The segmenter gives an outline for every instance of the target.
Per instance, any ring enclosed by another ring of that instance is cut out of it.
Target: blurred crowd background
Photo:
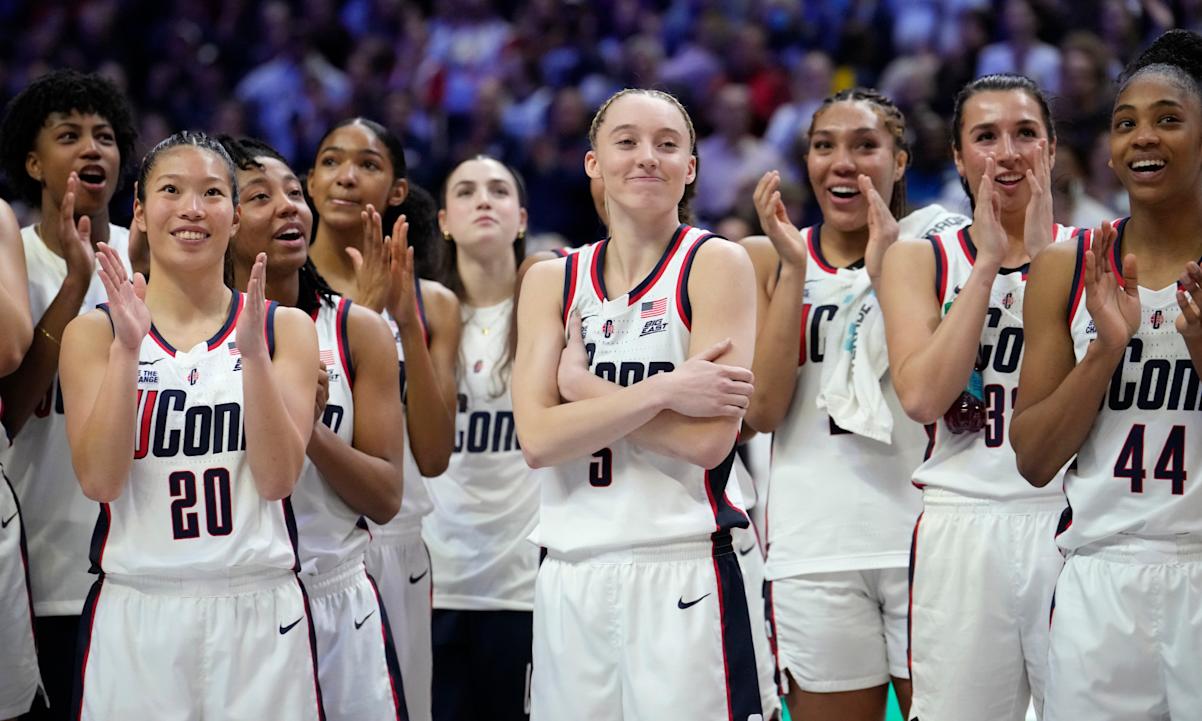
[[[696,123],[701,171],[694,209],[698,222],[735,238],[757,228],[749,190],[764,170],[780,167],[788,179],[785,195],[796,223],[810,222],[816,214],[805,180],[801,152],[812,112],[827,93],[857,84],[876,87],[894,99],[906,114],[913,158],[907,175],[911,207],[933,202],[966,207],[947,141],[956,89],[980,73],[1021,72],[1035,79],[1052,98],[1059,140],[1055,176],[1058,220],[1082,226],[1121,214],[1120,189],[1108,168],[1106,138],[1115,75],[1126,61],[1168,26],[1202,29],[1202,0],[500,0],[204,0],[0,0],[0,101],[4,102],[46,69],[65,66],[104,73],[124,88],[138,112],[141,153],[171,132],[186,128],[260,136],[274,145],[301,171],[310,168],[316,144],[331,123],[358,114],[383,122],[403,137],[412,180],[433,191],[459,159],[484,151],[520,169],[529,188],[530,230],[546,242],[580,244],[602,237],[582,167],[591,115],[607,95],[625,86],[661,87],[680,96]],[[128,203],[119,196],[113,211],[118,223],[128,218]]]

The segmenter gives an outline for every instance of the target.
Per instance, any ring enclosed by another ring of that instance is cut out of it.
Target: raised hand
[[[583,333],[581,317],[577,311],[573,310],[568,319],[566,345],[562,352],[557,373],[557,382],[560,394],[563,399],[570,402],[583,399],[582,395],[576,391],[576,381],[582,373],[588,374],[589,370],[589,361],[587,351],[583,339]]]
[[[1052,163],[1046,140],[1040,140],[1035,155],[1035,167],[1026,171],[1026,178],[1031,194],[1026,210],[1024,229],[1024,243],[1029,258],[1033,260],[1039,252],[1053,241],[1053,203],[1051,189],[1051,173]]]
[[[995,174],[996,164],[993,157],[988,157],[975,200],[975,206],[971,231],[973,240],[977,249],[977,263],[985,262],[996,268],[1000,268],[1008,250],[1008,239],[999,217],[999,199],[996,195],[993,178]]]
[[[686,416],[703,418],[722,417],[744,417],[753,391],[754,378],[751,371],[744,368],[719,364],[714,361],[728,351],[732,343],[729,338],[717,343],[704,352],[691,358],[673,371],[663,375],[673,384],[668,408]]]
[[[58,222],[58,236],[62,253],[68,268],[68,274],[89,283],[96,266],[96,255],[91,242],[91,218],[85,215],[76,221],[74,217],[75,199],[79,181],[77,173],[72,172],[68,178],[67,189],[62,202]]]
[[[99,275],[108,297],[109,315],[113,325],[115,339],[123,348],[136,351],[149,331],[151,324],[151,315],[145,303],[146,283],[144,276],[140,273],[135,274],[131,283],[119,256],[113,248],[104,243],[100,243],[98,257],[100,267]]]
[[[1116,276],[1110,259],[1117,232],[1109,222],[1105,222],[1094,231],[1090,249],[1085,255],[1085,266],[1084,270],[1086,307],[1097,329],[1096,342],[1106,349],[1117,350],[1125,347],[1140,325],[1141,307],[1138,291],[1136,256],[1129,254],[1123,259],[1123,278],[1121,286]]]
[[[1187,264],[1179,282],[1180,286],[1177,292],[1177,301],[1181,311],[1175,322],[1176,330],[1188,340],[1196,340],[1202,337],[1202,275],[1202,271],[1197,262],[1192,261]]]
[[[861,192],[868,201],[868,219],[869,238],[865,253],[865,266],[870,279],[874,280],[880,277],[885,252],[898,239],[899,227],[888,206],[877,191],[868,175],[860,174],[857,180]]]
[[[382,233],[382,224],[381,215],[369,203],[361,214],[362,232],[362,250],[347,247],[346,252],[351,259],[356,279],[356,292],[352,300],[378,313],[386,309],[391,309],[389,302],[393,293],[389,271],[389,264],[387,250]]]
[[[395,222],[391,235],[385,238],[391,293],[388,299],[388,308],[399,328],[405,328],[419,323],[416,290],[416,278],[414,266],[414,251],[407,243],[408,225],[406,215],[400,215]]]
[[[800,231],[790,222],[780,194],[780,172],[775,170],[765,173],[757,183],[753,196],[754,203],[761,226],[773,245],[782,262],[804,270],[808,252]]]
[[[265,269],[267,261],[267,254],[262,252],[257,255],[249,278],[243,306],[236,330],[236,344],[241,356],[245,359],[269,356],[265,333],[266,311],[265,286]]]

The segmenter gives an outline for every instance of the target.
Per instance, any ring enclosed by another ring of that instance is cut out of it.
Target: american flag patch
[[[662,315],[666,312],[667,302],[667,298],[662,298],[653,301],[643,302],[640,309],[641,310],[640,317],[644,319],[657,317]]]
[[[333,366],[335,363],[335,355],[333,350],[323,349],[319,351],[319,359],[327,368]]]
[[[230,356],[236,357],[240,357],[240,351],[237,346],[236,342],[229,342],[227,345]]]

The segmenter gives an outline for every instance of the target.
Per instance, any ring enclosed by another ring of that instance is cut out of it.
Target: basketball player
[[[306,257],[313,220],[300,181],[277,151],[257,140],[224,137],[220,140],[238,168],[240,222],[232,243],[236,288],[246,288],[258,254],[267,253],[266,296],[286,307],[297,307],[315,319],[321,362],[326,365],[325,396],[321,391],[304,471],[291,498],[297,522],[301,577],[308,591],[317,641],[319,677],[326,714],[330,720],[405,719],[404,694],[392,637],[379,596],[364,567],[364,553],[370,537],[363,517],[386,524],[400,507],[402,489],[403,424],[394,338],[381,316],[332,293]]]
[[[961,90],[953,108],[953,153],[958,172],[976,205],[972,224],[957,231],[894,244],[886,254],[880,296],[885,321],[893,386],[908,416],[931,427],[927,458],[914,474],[914,483],[923,489],[923,512],[915,527],[911,550],[910,667],[914,697],[909,716],[923,721],[1024,719],[1031,696],[1037,713],[1042,711],[1047,657],[1047,612],[1061,561],[1052,537],[1063,498],[1060,484],[1034,489],[1018,475],[1008,437],[1023,338],[1021,314],[1028,264],[1049,242],[1069,238],[1076,230],[1053,225],[1048,189],[1055,144],[1047,103],[1035,84],[1023,76],[995,75],[974,80]]]
[[[376,209],[401,203],[406,191],[404,152],[397,137],[371,119],[355,118],[336,125],[321,142],[306,184],[320,218],[311,252],[313,263],[335,291],[376,312],[383,312],[393,332],[400,359],[407,434],[404,493],[400,510],[388,524],[371,526],[372,540],[367,551],[367,569],[379,585],[397,643],[409,717],[413,721],[430,721],[432,680],[430,560],[421,536],[421,520],[432,508],[422,476],[433,477],[445,472],[454,442],[455,367],[461,324],[456,296],[436,282],[416,279],[411,263],[389,262],[382,236],[380,215]],[[399,218],[393,234],[404,224]]]
[[[0,657],[0,719],[14,719],[30,709],[41,684],[33,632],[32,599],[29,592],[26,546],[18,499],[1,464],[0,467],[0,551],[0,646],[6,650]],[[30,343],[32,334],[25,263],[18,222],[9,205],[0,199],[0,376],[10,373],[18,367]],[[0,423],[0,445],[7,447],[8,440]]]
[[[34,718],[67,719],[73,686],[79,615],[93,579],[88,574],[88,546],[97,508],[81,492],[70,465],[57,373],[62,335],[68,321],[105,299],[103,287],[95,273],[95,246],[103,241],[125,258],[129,231],[109,223],[109,204],[132,160],[136,131],[131,109],[120,91],[102,76],[66,70],[51,72],[37,79],[10,101],[0,125],[0,163],[14,188],[30,205],[40,208],[41,222],[21,229],[29,287],[29,307],[34,324],[33,339],[19,369],[0,381],[4,401],[3,422],[14,444],[0,455],[21,504],[28,551],[40,664],[50,707],[35,703]]]
[[[905,212],[905,171],[909,156],[904,116],[892,101],[875,91],[856,88],[827,97],[812,119],[805,162],[825,222],[799,231],[788,221],[779,193],[780,173],[768,172],[756,187],[756,206],[767,235],[744,240],[756,268],[760,319],[754,370],[758,381],[747,423],[761,432],[775,432],[767,495],[767,566],[779,663],[788,680],[790,716],[795,719],[883,719],[890,678],[904,714],[909,707],[910,687],[906,657],[907,575],[910,532],[922,500],[908,480],[920,461],[924,438],[921,427],[907,420],[887,379],[881,391],[895,422],[884,438],[871,438],[841,428],[816,402],[823,385],[824,361],[834,364],[836,322],[846,328],[859,313],[880,313],[870,290],[879,279],[883,254],[898,236],[923,237],[934,229],[923,215],[893,221]],[[955,227],[968,219],[943,212],[937,222]]]
[[[1202,66],[1202,37],[1188,31],[1169,31],[1125,69],[1115,102],[1109,139],[1111,165],[1129,196],[1131,217],[1103,225],[1086,241],[1051,248],[1033,264],[1025,316],[1029,348],[1023,363],[1018,408],[1012,435],[1020,471],[1037,488],[1055,481],[1061,466],[1076,456],[1064,479],[1068,502],[1055,539],[1068,558],[1056,586],[1045,720],[1194,719],[1202,705],[1202,624],[1198,611],[1202,577],[1202,491],[1198,490],[1197,359],[1202,358],[1201,273],[1196,262],[1202,255],[1202,94],[1196,69]]]
[[[238,192],[233,163],[218,142],[202,134],[186,132],[168,137],[147,154],[140,171],[133,218],[148,238],[152,280],[129,279],[114,249],[101,244],[99,260],[109,303],[71,323],[63,340],[62,379],[73,465],[85,495],[101,504],[91,554],[99,576],[85,604],[75,716],[81,719],[149,718],[166,719],[322,718],[313,635],[306,598],[297,576],[295,524],[288,498],[300,475],[311,429],[317,378],[317,346],[312,323],[302,312],[264,301],[266,254],[259,254],[244,295],[223,284],[225,250],[238,224]]]
[[[454,167],[441,192],[438,220],[444,240],[440,279],[459,296],[463,329],[460,351],[456,444],[446,474],[428,483],[434,510],[423,522],[423,534],[433,562],[434,717],[440,721],[482,718],[521,720],[528,719],[533,597],[539,550],[527,539],[537,523],[538,487],[522,456],[515,432],[509,388],[516,334],[512,321],[516,269],[524,254],[526,216],[524,187],[515,172],[495,159],[479,155]]]
[[[523,285],[513,383],[514,408],[523,453],[542,481],[539,524],[532,538],[548,551],[536,581],[531,719],[538,721],[576,717],[595,719],[762,719],[747,603],[729,528],[748,525],[745,513],[726,496],[737,431],[751,391],[750,361],[754,326],[754,273],[743,249],[679,222],[677,204],[695,176],[695,135],[688,115],[673,97],[662,92],[627,89],[612,96],[594,116],[585,167],[590,176],[603,178],[611,236],[563,259],[534,264]]]

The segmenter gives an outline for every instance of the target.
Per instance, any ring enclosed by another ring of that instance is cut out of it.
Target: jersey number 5
[[[202,473],[206,526],[209,536],[223,536],[232,533],[232,512],[230,472],[224,468],[209,468]],[[174,539],[180,540],[200,537],[200,525],[199,514],[192,510],[198,502],[196,475],[190,471],[176,471],[169,475],[169,492],[175,500],[170,504]]]

